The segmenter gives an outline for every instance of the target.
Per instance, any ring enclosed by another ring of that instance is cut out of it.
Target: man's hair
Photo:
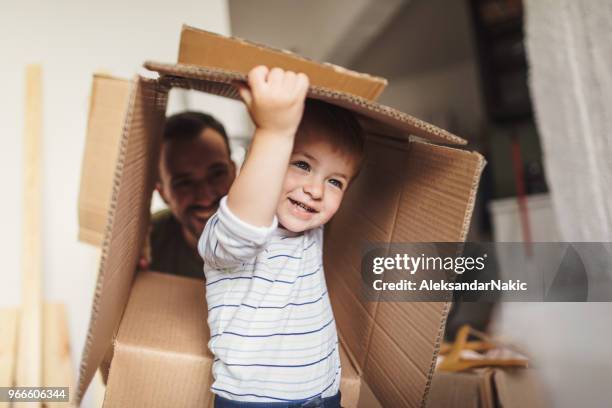
[[[231,155],[228,136],[223,125],[211,115],[202,112],[192,111],[185,111],[167,117],[164,129],[163,137],[164,143],[165,141],[192,139],[198,137],[205,129],[210,128],[218,132],[223,138],[227,147],[228,155]]]
[[[365,133],[355,115],[346,109],[321,101],[311,99],[307,99],[305,105],[304,113],[301,125],[305,122],[325,130],[332,138],[331,142],[338,147],[346,151],[354,157],[357,163],[356,176],[359,171],[365,155]]]

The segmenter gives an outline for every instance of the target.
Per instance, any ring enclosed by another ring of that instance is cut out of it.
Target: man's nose
[[[205,181],[201,181],[203,182],[198,183],[195,189],[195,198],[196,202],[201,204],[207,206],[211,205],[215,200],[216,196],[215,192],[211,185]]]

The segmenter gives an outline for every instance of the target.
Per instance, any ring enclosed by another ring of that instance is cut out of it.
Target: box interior
[[[449,303],[365,302],[360,296],[361,242],[457,242],[465,239],[480,174],[485,161],[476,153],[399,138],[382,136],[379,126],[367,139],[367,158],[361,174],[347,194],[342,208],[326,230],[324,260],[329,291],[341,339],[346,346],[347,356],[383,406],[421,406],[425,403]],[[114,337],[129,297],[137,262],[148,229],[150,201],[155,179],[168,92],[173,85],[228,96],[236,96],[226,83],[174,77],[157,80],[137,78],[132,81],[127,111],[121,133],[110,202],[107,211],[101,260],[88,337],[83,354],[77,393],[80,400]],[[110,96],[121,100],[121,91],[108,91],[91,95],[93,105]],[[98,111],[89,120],[112,131],[103,111]],[[133,343],[116,352],[117,363],[135,348]],[[83,184],[100,182],[91,171],[89,181],[84,170]],[[383,110],[364,119],[366,124],[378,115],[387,114]],[[206,368],[196,360],[189,362],[202,369]],[[86,156],[84,167],[90,166]]]

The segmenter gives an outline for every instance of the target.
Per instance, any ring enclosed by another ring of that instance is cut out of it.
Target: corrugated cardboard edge
[[[367,131],[387,136],[388,132],[395,131],[399,136],[406,138],[411,135],[418,136],[437,144],[445,144],[466,145],[467,141],[445,130],[394,108],[357,96],[328,88],[310,85],[308,97],[330,103],[349,110],[368,120],[371,124],[378,125],[386,131],[378,132],[368,128]],[[237,82],[246,82],[246,77],[243,73],[223,69],[177,64],[170,64],[146,61],[144,67],[161,75],[160,82],[168,84],[168,86],[199,90],[239,100],[239,96],[233,84]],[[206,85],[210,89],[205,89]]]
[[[79,368],[79,378],[77,386],[76,404],[80,405],[82,398],[89,383],[90,379],[86,381],[84,377],[85,372],[90,350],[94,341],[92,328],[96,326],[98,314],[99,304],[102,292],[104,280],[104,272],[110,244],[112,238],[111,234],[116,210],[116,204],[120,187],[119,181],[122,173],[125,162],[125,156],[128,141],[127,136],[134,112],[137,93],[137,89],[135,80],[130,80],[130,94],[128,106],[125,117],[122,135],[119,145],[119,152],[115,168],[113,180],[112,194],[109,206],[106,225],[101,250],[97,281],[95,288],[94,295],[90,317],[90,323],[81,359],[81,364]]]
[[[82,217],[80,206],[83,193],[83,187],[80,183],[78,198],[79,205],[78,214],[79,221],[78,240],[89,244],[98,247],[102,245],[104,238],[104,234],[102,231],[98,231],[88,228],[86,229],[82,227],[81,217]],[[92,121],[92,115],[96,97],[96,92],[99,92],[95,86],[97,80],[99,79],[117,81],[123,82],[128,81],[127,79],[101,72],[95,72],[93,75],[93,84],[89,99],[89,112],[87,124],[87,130],[89,133],[89,127]],[[83,172],[83,167],[85,164],[85,155],[82,164],[81,175]],[[87,153],[87,144],[83,149]]]
[[[460,238],[463,243],[466,240],[476,200],[477,192],[482,172],[486,164],[486,161],[482,155],[476,152],[468,152],[478,157],[479,166],[474,173],[472,180],[472,190],[468,201],[463,223],[463,227]],[[420,405],[422,408],[426,408],[427,404],[427,400],[431,387],[431,385],[435,370],[437,358],[439,353],[441,342],[443,338],[448,314],[450,310],[451,302],[446,302],[440,321],[439,331],[435,341],[431,365],[427,377],[426,385]]]
[[[177,64],[197,65],[186,60],[185,41],[184,39],[185,33],[190,32],[217,38],[221,40],[233,41],[241,45],[260,50],[261,52],[275,54],[289,57],[300,63],[317,66],[324,70],[330,70],[341,75],[345,75],[360,80],[364,79],[372,83],[377,85],[376,93],[367,99],[375,100],[380,96],[388,84],[388,79],[366,73],[359,72],[327,62],[319,62],[314,60],[297,54],[289,50],[276,48],[263,44],[232,36],[229,37],[212,32],[200,29],[184,24],[181,30],[181,38],[179,50],[177,58]]]

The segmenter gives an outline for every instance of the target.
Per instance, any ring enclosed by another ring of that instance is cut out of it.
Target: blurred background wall
[[[3,215],[0,245],[3,263],[0,288],[0,307],[20,305],[21,226],[22,222],[22,152],[25,81],[25,65],[31,63],[41,63],[43,71],[43,220],[43,253],[44,293],[47,299],[67,304],[73,361],[76,373],[87,330],[98,262],[98,249],[77,241],[77,203],[81,162],[83,153],[92,74],[99,70],[128,79],[137,73],[145,60],[176,62],[181,25],[185,23],[223,34],[230,34],[228,7],[226,0],[180,0],[169,2],[137,0],[129,1],[26,0],[19,2],[4,2],[0,8],[0,44],[2,67],[0,101],[0,167],[3,181],[0,211]],[[175,110],[202,103],[225,123],[231,133],[245,133],[246,120],[234,105],[204,98],[174,94],[169,109]],[[89,400],[84,406],[95,406]]]

